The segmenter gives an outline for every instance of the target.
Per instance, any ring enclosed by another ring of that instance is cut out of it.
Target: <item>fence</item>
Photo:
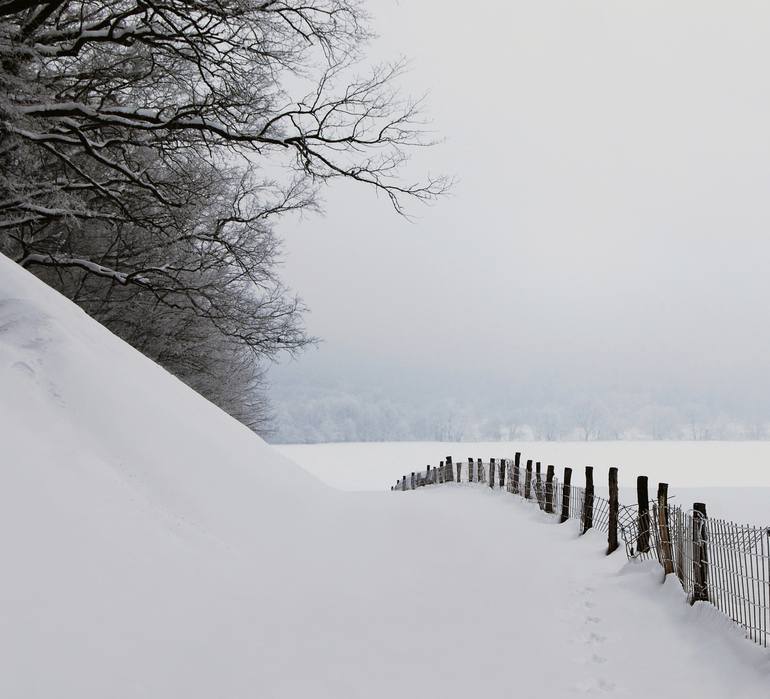
[[[673,574],[677,576],[691,604],[698,601],[710,603],[743,629],[747,637],[766,648],[770,639],[770,528],[750,526],[708,517],[705,504],[696,502],[690,510],[669,502],[667,484],[659,483],[656,499],[650,500],[646,475],[637,478],[637,502],[630,505],[620,504],[618,496],[618,469],[610,467],[608,475],[608,498],[597,496],[594,490],[593,467],[586,467],[584,487],[572,485],[572,468],[565,468],[562,480],[557,479],[553,465],[548,465],[544,475],[540,463],[528,459],[523,467],[519,451],[513,459],[469,459],[465,462],[455,462],[448,456],[439,466],[405,475],[390,490],[406,490],[452,482],[476,483],[499,489],[533,502],[544,512],[559,517],[560,523],[573,519],[579,520],[581,533],[594,529],[606,534],[608,555],[619,548],[621,536],[629,559],[653,559],[659,562],[665,575]]]

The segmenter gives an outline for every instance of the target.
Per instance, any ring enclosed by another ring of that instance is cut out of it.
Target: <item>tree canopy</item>
[[[318,185],[339,178],[357,181],[386,195],[399,212],[408,199],[429,200],[445,191],[446,179],[404,182],[402,167],[411,149],[429,143],[416,101],[401,97],[395,86],[403,64],[359,68],[369,32],[366,14],[356,0],[117,0],[0,0],[0,249],[68,295],[105,324],[209,396],[222,388],[227,367],[243,367],[240,407],[218,401],[233,413],[259,412],[245,397],[261,379],[260,361],[282,351],[295,351],[311,341],[301,323],[302,304],[286,290],[274,271],[279,244],[273,225],[283,213],[318,208]]]

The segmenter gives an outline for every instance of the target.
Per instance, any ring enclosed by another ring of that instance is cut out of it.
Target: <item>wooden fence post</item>
[[[698,601],[708,601],[708,564],[707,545],[706,522],[707,518],[706,507],[705,503],[694,503],[693,508],[693,590],[692,604]]]
[[[492,490],[494,488],[495,472],[495,467],[496,463],[495,458],[490,458],[490,467],[488,477],[489,486]]]
[[[512,486],[514,494],[519,494],[520,490],[519,488],[520,476],[520,459],[521,455],[520,452],[516,452],[515,455],[513,469],[512,479],[513,486]]]
[[[504,490],[505,484],[505,472],[507,463],[507,459],[501,458],[499,468],[499,487]]]
[[[548,465],[546,474],[545,509],[546,513],[554,513],[553,502],[553,489],[554,469],[554,465]]]
[[[407,487],[406,486],[407,482],[407,478],[405,474],[402,479],[402,491],[406,491]]]
[[[584,492],[582,518],[582,533],[585,534],[589,529],[593,527],[594,486],[593,477],[593,466],[585,466],[585,479],[586,483]]]
[[[572,469],[565,466],[564,473],[563,489],[561,510],[560,523],[565,523],[569,518],[569,510],[571,490],[571,481]]]
[[[618,522],[619,508],[618,485],[618,469],[612,466],[609,470],[609,509],[608,532],[608,544],[607,555],[613,553],[618,547]]]
[[[541,510],[544,508],[544,503],[542,485],[541,462],[536,462],[535,487],[535,493],[538,504]]]
[[[452,459],[451,455],[446,457],[447,473],[448,479],[450,482],[454,481],[454,473],[452,463]]]
[[[414,490],[414,471],[412,471],[412,490]]]
[[[456,469],[457,483],[461,482],[461,466],[462,462],[458,461],[456,465]]]
[[[638,521],[638,529],[637,548],[638,552],[643,553],[649,552],[649,532],[650,528],[649,505],[648,482],[647,476],[638,476],[637,481]]]
[[[673,555],[670,534],[667,496],[668,488],[668,484],[660,482],[658,486],[657,498],[658,516],[658,536],[660,544],[660,548],[661,562],[664,568],[664,577],[673,572]]]
[[[478,482],[483,482],[484,478],[484,474],[483,463],[481,458],[477,458],[476,464],[477,468],[476,476]]]
[[[440,461],[439,472],[439,483],[443,484],[445,479],[445,474],[444,461]]]
[[[532,459],[526,461],[525,484],[525,492],[524,494],[526,500],[531,498],[532,468]]]
[[[474,458],[468,458],[468,482],[473,482]]]

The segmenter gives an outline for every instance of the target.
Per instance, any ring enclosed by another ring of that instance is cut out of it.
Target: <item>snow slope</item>
[[[0,641],[0,698],[287,698],[529,696],[701,697],[708,699],[767,696],[770,655],[748,644],[707,607],[687,608],[674,582],[661,588],[657,571],[626,565],[621,555],[604,558],[600,537],[577,538],[574,528],[557,526],[520,501],[473,487],[426,488],[412,493],[344,493],[323,485],[9,261],[0,257]]]

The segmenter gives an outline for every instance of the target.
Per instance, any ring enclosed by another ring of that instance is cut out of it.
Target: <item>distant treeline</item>
[[[271,440],[277,443],[301,443],[361,441],[510,441],[627,440],[762,440],[770,437],[770,421],[757,417],[731,415],[704,404],[669,405],[643,402],[630,397],[518,407],[499,403],[451,399],[399,400],[380,394],[360,394],[330,390],[309,395],[295,393],[275,396],[275,429]]]

